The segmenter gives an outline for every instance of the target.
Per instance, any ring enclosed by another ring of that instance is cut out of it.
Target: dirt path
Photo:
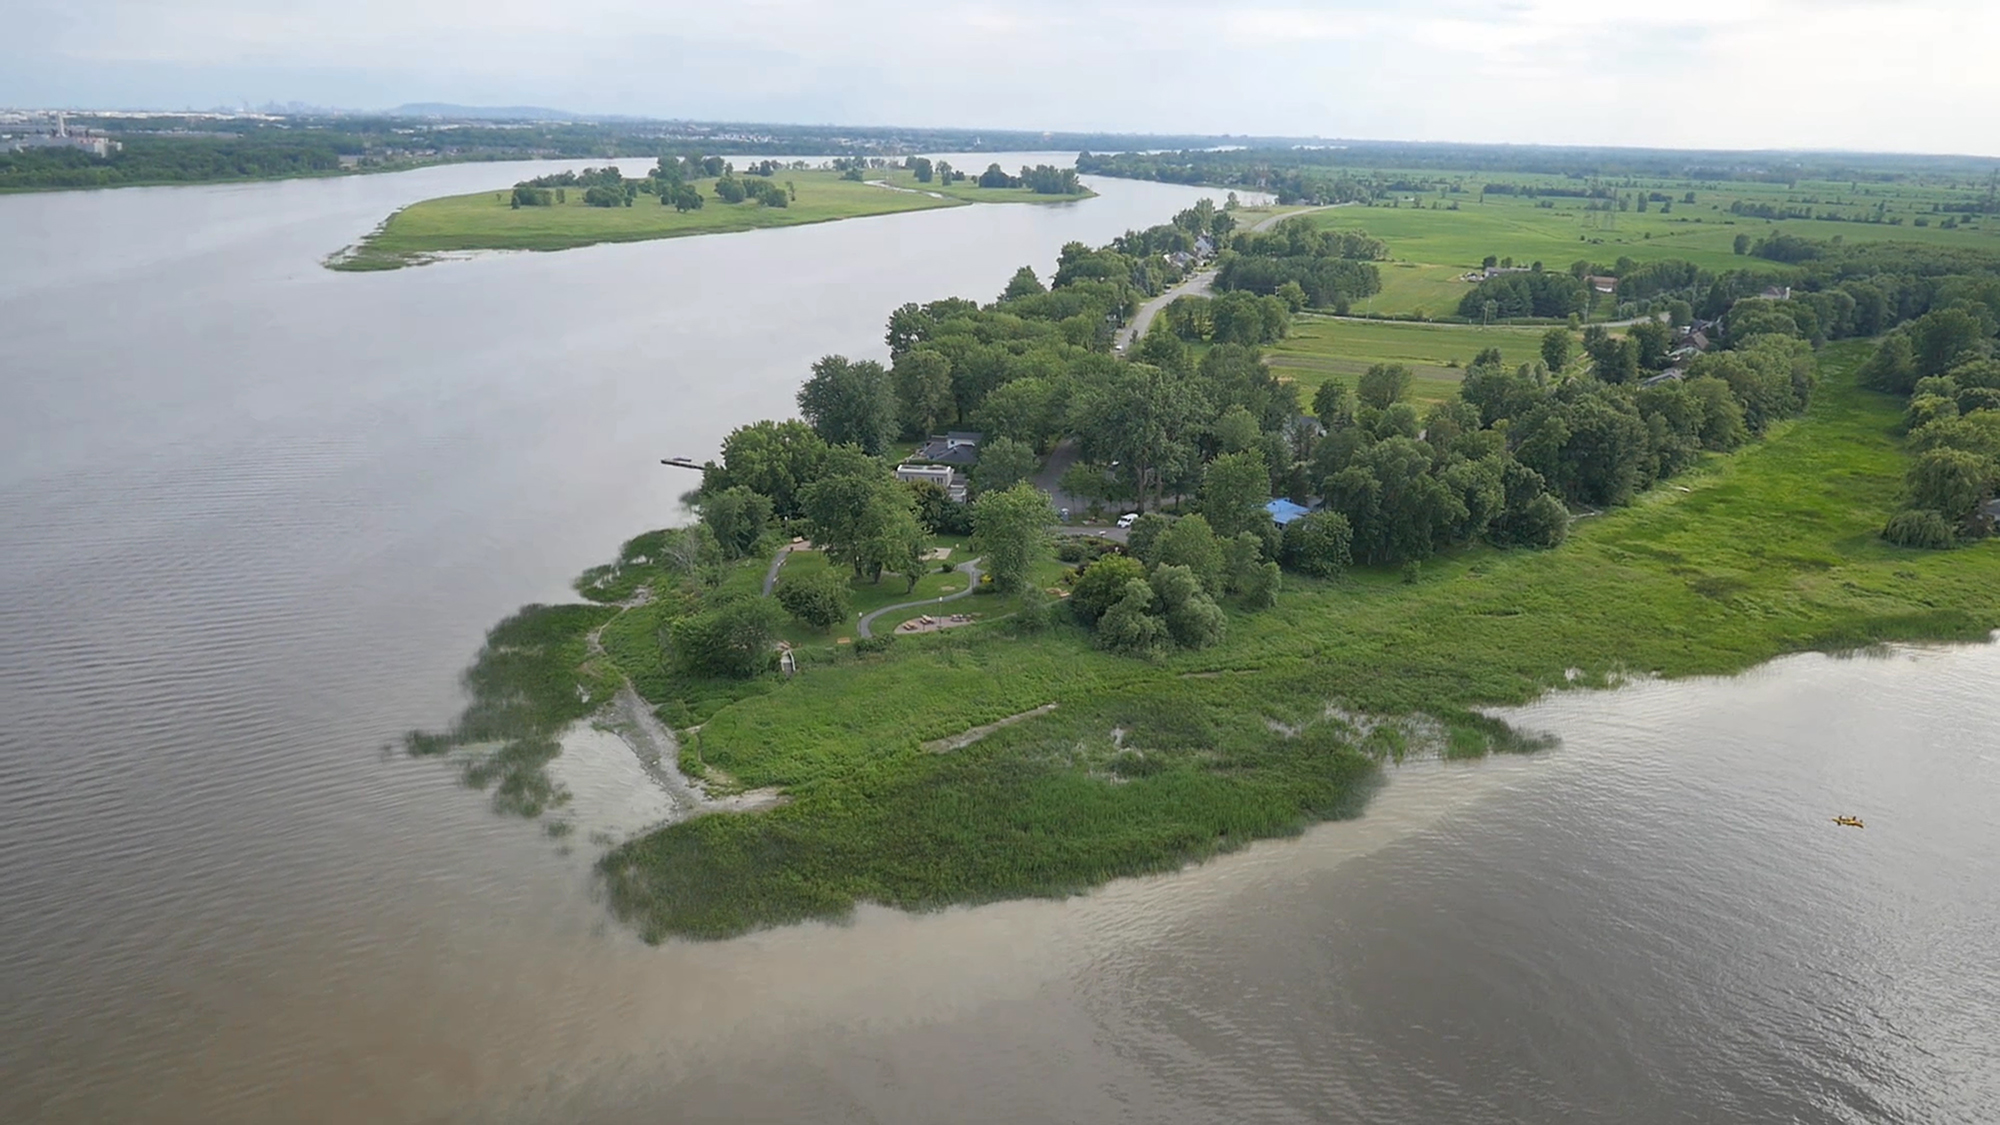
[[[771,597],[781,567],[794,548],[794,544],[788,544],[780,548],[772,560],[762,584],[762,597]]]
[[[1058,705],[1052,702],[1030,710],[1005,717],[994,722],[971,728],[958,735],[922,743],[922,748],[933,753],[942,753],[964,748],[1003,728],[1054,712]]]
[[[857,635],[862,638],[873,638],[872,624],[882,616],[899,611],[922,608],[958,600],[969,596],[977,590],[980,574],[978,567],[979,559],[974,559],[955,567],[956,571],[967,575],[967,585],[963,590],[934,599],[926,599],[887,606],[864,615],[857,624]]]

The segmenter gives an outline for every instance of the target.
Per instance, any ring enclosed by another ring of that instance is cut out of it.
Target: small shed
[[[1276,525],[1283,527],[1309,514],[1309,509],[1285,498],[1272,499],[1265,507]]]

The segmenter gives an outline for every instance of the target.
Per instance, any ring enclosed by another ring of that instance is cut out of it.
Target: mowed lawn
[[[1540,341],[1547,328],[1487,327],[1341,319],[1303,315],[1295,318],[1290,336],[1265,349],[1267,363],[1279,376],[1298,383],[1301,401],[1309,402],[1316,387],[1333,378],[1343,378],[1351,388],[1359,375],[1377,363],[1402,363],[1414,372],[1413,397],[1426,404],[1455,397],[1465,368],[1484,348],[1499,348],[1506,365],[1515,366],[1539,358]]]
[[[795,186],[798,197],[781,209],[754,202],[726,204],[713,194],[714,179],[693,182],[704,198],[704,207],[683,213],[649,195],[639,195],[629,207],[602,208],[585,205],[581,188],[565,188],[566,202],[546,207],[511,207],[511,188],[428,200],[398,211],[376,232],[365,238],[355,254],[352,268],[393,268],[430,254],[489,249],[551,251],[602,243],[721,233],[962,205],[960,201],[844,180],[831,171],[785,171],[771,178],[779,184]]]
[[[888,183],[895,187],[940,195],[963,202],[994,203],[1032,203],[1043,204],[1073,202],[1096,197],[1096,193],[1087,188],[1072,194],[1039,194],[1027,187],[1007,188],[982,188],[972,179],[947,185],[938,182],[922,183],[906,168],[871,170],[867,175],[869,179]],[[971,175],[976,175],[979,170],[965,169]]]

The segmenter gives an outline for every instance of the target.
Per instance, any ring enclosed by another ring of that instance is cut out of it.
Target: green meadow
[[[2000,546],[1928,553],[1888,547],[1875,533],[1898,504],[1906,457],[1897,435],[1900,403],[1856,387],[1853,373],[1868,347],[1855,342],[1826,349],[1823,387],[1807,416],[1616,511],[1578,521],[1567,544],[1548,553],[1469,548],[1434,559],[1412,574],[1362,569],[1328,582],[1289,578],[1274,609],[1231,613],[1226,643],[1148,663],[1103,653],[1074,625],[1025,637],[1004,617],[954,633],[898,640],[883,653],[836,653],[810,661],[795,680],[763,682],[689,712],[670,702],[661,713],[689,733],[683,759],[747,785],[782,787],[790,803],[755,815],[704,815],[618,846],[600,861],[613,910],[653,941],[676,935],[715,937],[806,918],[839,918],[863,900],[916,909],[1009,897],[1069,894],[1117,876],[1165,869],[1359,809],[1385,760],[1416,749],[1467,756],[1537,745],[1478,713],[1573,683],[1608,685],[1627,675],[1726,674],[1792,651],[1852,649],[1888,640],[1977,640],[2000,624]],[[1050,704],[1056,709],[944,754],[923,744]]]
[[[1858,242],[1895,240],[2000,250],[2000,223],[1965,222],[1949,230],[1933,206],[1972,199],[1968,192],[1913,184],[1861,184],[1802,182],[1796,185],[1683,181],[1613,181],[1621,192],[1669,195],[1670,204],[1649,203],[1647,211],[1589,211],[1582,199],[1480,193],[1482,182],[1574,188],[1578,183],[1551,177],[1497,174],[1483,178],[1467,177],[1438,191],[1403,195],[1367,206],[1349,206],[1313,212],[1310,220],[1321,228],[1361,229],[1388,242],[1393,260],[1380,263],[1383,291],[1357,304],[1355,313],[1420,318],[1452,315],[1469,284],[1458,279],[1492,255],[1525,266],[1540,260],[1550,270],[1566,270],[1579,259],[1610,266],[1623,256],[1638,262],[1668,258],[1685,259],[1713,272],[1746,267],[1783,271],[1783,265],[1735,254],[1733,244],[1739,233],[1756,240],[1775,233]],[[1765,219],[1730,213],[1732,203],[1810,208],[1817,214],[1838,214],[1854,221],[1880,213],[1884,222]]]
[[[1455,325],[1326,317],[1307,314],[1295,317],[1288,337],[1264,348],[1266,363],[1280,376],[1299,384],[1301,401],[1310,402],[1315,388],[1332,378],[1342,378],[1352,388],[1358,376],[1377,363],[1397,363],[1409,367],[1415,376],[1410,397],[1426,404],[1455,397],[1465,368],[1484,348],[1498,348],[1510,368],[1537,359],[1544,328]]]
[[[508,189],[427,200],[398,211],[354,247],[328,260],[329,268],[348,270],[392,269],[424,262],[442,254],[479,250],[555,251],[608,242],[629,242],[826,222],[867,216],[962,205],[959,200],[894,190],[844,179],[832,171],[783,171],[772,179],[795,186],[798,197],[781,209],[750,201],[728,205],[713,195],[714,179],[693,182],[706,201],[701,209],[681,213],[648,195],[639,195],[629,207],[602,208],[585,205],[581,188],[567,189],[565,202],[546,207],[512,208]]]
[[[1088,189],[1072,194],[1039,194],[1027,187],[1007,188],[982,188],[970,179],[946,185],[935,181],[928,183],[919,182],[912,171],[900,168],[870,170],[867,174],[868,179],[889,183],[894,187],[939,195],[962,202],[989,203],[1017,202],[1043,204],[1073,202],[1096,197],[1096,193]]]

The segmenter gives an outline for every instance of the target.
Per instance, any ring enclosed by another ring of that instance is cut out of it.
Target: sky
[[[0,105],[175,109],[290,101],[373,110],[413,102],[547,106],[583,112],[710,120],[1671,147],[1831,149],[2000,155],[2000,65],[2000,4],[1989,0],[1433,0],[1224,4],[1186,0],[1011,0],[1005,3],[805,0],[0,0]]]

